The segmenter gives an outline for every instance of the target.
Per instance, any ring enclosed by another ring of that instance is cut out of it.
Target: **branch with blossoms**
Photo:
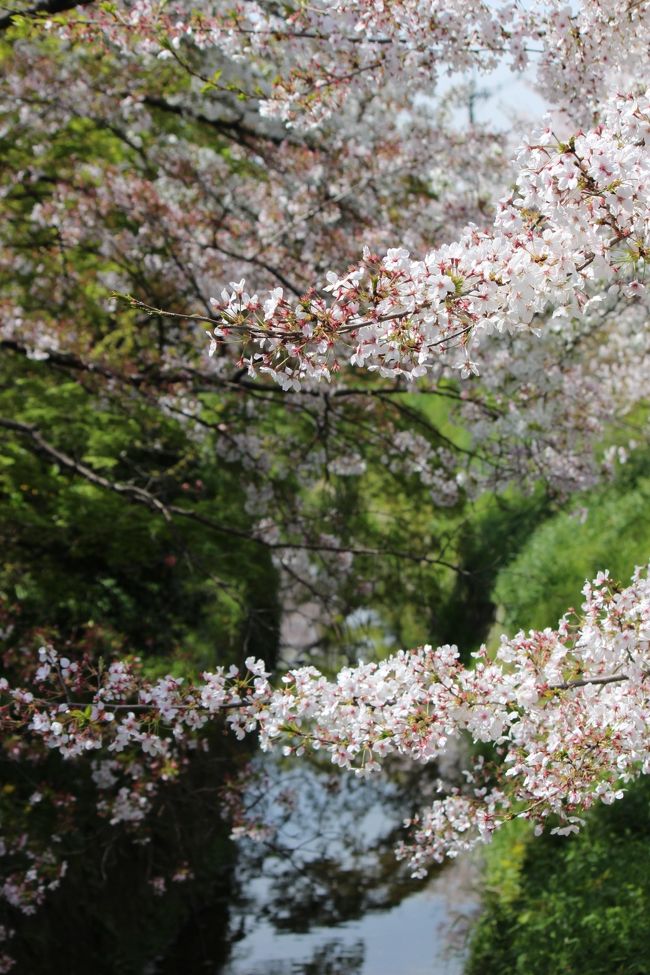
[[[591,300],[600,300],[603,288],[618,290],[633,301],[642,291],[650,237],[650,215],[647,188],[650,183],[650,93],[616,97],[609,102],[599,127],[561,142],[549,127],[532,138],[518,153],[519,174],[513,195],[501,201],[492,232],[486,233],[471,226],[457,242],[439,247],[417,261],[404,248],[391,248],[383,258],[365,249],[362,261],[342,276],[329,271],[324,289],[311,289],[295,302],[277,287],[265,297],[247,293],[244,279],[223,290],[221,299],[211,299],[215,316],[171,315],[210,323],[210,355],[222,344],[242,341],[242,362],[252,374],[268,374],[285,389],[298,390],[302,381],[327,380],[344,366],[362,367],[383,376],[417,379],[442,364],[459,370],[462,377],[479,373],[471,351],[486,334],[538,329],[548,313],[580,315]],[[132,305],[158,315],[165,312],[126,295]]]
[[[580,616],[562,618],[557,628],[503,637],[493,659],[482,646],[471,669],[462,665],[456,646],[400,651],[383,661],[344,668],[330,681],[313,666],[290,670],[275,689],[262,661],[248,657],[244,670],[220,668],[191,683],[171,676],[148,682],[126,661],[115,662],[100,672],[84,673],[82,666],[44,646],[31,688],[12,686],[0,680],[2,730],[36,739],[71,761],[89,753],[113,755],[135,748],[148,762],[172,758],[175,749],[214,720],[224,724],[238,739],[255,732],[264,751],[279,745],[287,755],[313,750],[328,754],[333,764],[365,776],[378,770],[390,755],[426,764],[439,758],[459,734],[495,747],[496,759],[488,768],[481,760],[467,772],[467,788],[451,790],[411,822],[411,839],[398,850],[420,876],[429,864],[488,840],[503,823],[516,816],[534,821],[539,832],[551,816],[559,833],[578,831],[582,813],[598,801],[609,803],[622,796],[626,784],[650,769],[650,582],[647,571],[637,570],[630,586],[621,589],[604,572],[584,588],[585,601]]]
[[[647,61],[645,38],[650,17],[649,0],[593,0],[568,6],[564,0],[541,0],[532,6],[508,2],[487,3],[482,0],[436,0],[424,5],[405,0],[378,3],[373,0],[352,0],[274,5],[213,0],[196,12],[181,0],[162,6],[153,0],[140,0],[134,5],[97,5],[72,17],[47,19],[45,29],[86,41],[98,38],[123,53],[136,51],[153,59],[174,59],[191,70],[187,55],[214,49],[233,72],[219,70],[201,79],[208,90],[236,91],[243,98],[259,101],[261,113],[292,125],[318,125],[342,107],[355,92],[374,93],[395,77],[408,93],[434,86],[443,65],[451,71],[489,71],[505,60],[517,73],[536,61],[538,84],[581,111],[596,107],[611,83],[612,65],[625,64],[632,77],[643,77]],[[248,58],[248,71],[237,71],[244,54]]]

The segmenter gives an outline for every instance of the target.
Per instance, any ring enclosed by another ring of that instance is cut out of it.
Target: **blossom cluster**
[[[509,0],[488,3],[483,0],[342,0],[292,4],[282,8],[254,1],[241,4],[227,0],[212,0],[195,13],[181,0],[161,6],[151,0],[138,0],[129,5],[93,8],[67,25],[52,20],[47,25],[80,38],[101,37],[126,55],[166,59],[182,59],[193,49],[218,52],[218,70],[208,79],[212,85],[260,99],[263,114],[294,125],[319,124],[359,91],[370,92],[397,78],[404,90],[417,90],[435,82],[441,71],[491,70],[503,60],[518,72],[535,63],[538,85],[578,111],[597,104],[603,93],[619,86],[622,77],[643,75],[649,60],[644,38],[650,19],[650,5],[644,0],[592,0],[572,5],[563,0],[540,0],[528,6]],[[271,64],[274,68],[273,81],[262,67]]]
[[[621,589],[604,572],[584,588],[585,601],[579,619],[563,618],[557,628],[503,637],[494,657],[482,646],[470,668],[462,666],[456,646],[400,651],[384,660],[343,668],[332,681],[312,666],[290,669],[274,689],[263,661],[248,657],[243,673],[234,667],[203,674],[201,682],[189,684],[170,676],[151,682],[141,679],[123,662],[111,664],[86,702],[75,702],[60,691],[69,685],[54,648],[44,648],[33,691],[2,684],[4,726],[34,737],[71,760],[91,751],[115,755],[135,747],[144,763],[171,756],[176,745],[216,718],[240,738],[255,732],[263,749],[279,746],[289,756],[309,749],[326,752],[333,764],[366,775],[378,770],[389,754],[425,763],[441,758],[453,738],[467,733],[474,742],[492,743],[499,759],[489,776],[480,763],[468,772],[468,788],[447,794],[414,820],[411,843],[400,852],[410,857],[414,871],[488,838],[507,819],[518,816],[533,820],[541,829],[550,816],[556,821],[555,831],[566,833],[579,829],[581,813],[597,801],[609,803],[622,796],[625,785],[650,769],[650,739],[647,732],[650,685],[650,579],[638,569],[630,586]],[[113,816],[137,823],[147,811],[146,795],[134,797],[121,788]],[[98,783],[113,780],[109,761],[103,760],[94,773]]]
[[[278,287],[265,299],[246,292],[244,279],[223,291],[221,300],[211,299],[219,320],[212,334],[211,354],[234,331],[243,332],[253,348],[247,362],[251,372],[269,372],[285,389],[300,388],[300,380],[328,379],[345,364],[364,367],[385,377],[404,376],[412,381],[424,375],[444,355],[463,377],[479,372],[470,352],[484,333],[540,328],[545,315],[582,311],[608,287],[634,300],[642,291],[650,224],[646,197],[650,178],[650,91],[642,95],[617,96],[606,106],[602,124],[588,132],[577,131],[567,142],[558,140],[549,127],[538,133],[518,152],[519,174],[515,193],[501,201],[492,233],[470,228],[457,242],[434,249],[421,260],[414,260],[405,248],[391,248],[383,258],[365,249],[363,260],[341,277],[330,271],[322,294],[312,290],[294,302]]]

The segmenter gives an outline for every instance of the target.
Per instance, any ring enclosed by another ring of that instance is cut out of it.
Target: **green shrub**
[[[527,823],[515,822],[498,834],[486,854],[484,911],[475,928],[466,975],[592,975],[648,975],[650,971],[650,780],[642,779],[621,802],[595,810],[585,831],[569,839],[548,834],[534,839]]]
[[[589,494],[583,502],[588,513],[584,523],[566,512],[558,514],[538,527],[518,556],[498,575],[492,598],[501,609],[501,628],[513,632],[520,628],[542,628],[556,623],[558,619],[571,605],[578,608],[581,602],[580,592],[586,579],[591,579],[599,570],[607,568],[613,577],[625,581],[629,579],[635,566],[646,564],[650,557],[650,478],[641,478],[635,488],[622,492],[615,488]]]

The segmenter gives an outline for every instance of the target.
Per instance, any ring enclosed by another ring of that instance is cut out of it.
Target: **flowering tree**
[[[165,532],[165,571],[187,558],[210,580],[211,589],[190,595],[225,623],[212,632],[232,650],[198,682],[144,674],[127,659],[104,666],[91,646],[79,657],[78,619],[60,614],[34,622],[56,625],[69,651],[45,640],[37,664],[26,657],[28,614],[12,605],[2,716],[13,758],[57,752],[73,763],[91,754],[100,812],[114,824],[143,822],[160,782],[177,773],[211,721],[293,751],[324,748],[336,764],[370,773],[389,754],[432,762],[456,733],[495,745],[497,766],[468,770],[468,787],[448,794],[414,821],[408,855],[416,871],[489,835],[508,817],[559,818],[557,829],[571,832],[594,800],[612,801],[646,765],[648,581],[640,574],[622,591],[601,575],[587,591],[583,617],[552,630],[504,640],[494,661],[482,649],[469,669],[453,647],[425,648],[342,670],[332,683],[313,668],[291,667],[278,691],[258,657],[264,644],[275,657],[281,618],[310,622],[297,649],[335,641],[361,608],[381,614],[388,595],[400,590],[396,613],[381,619],[402,636],[397,619],[424,609],[459,566],[452,541],[467,505],[487,491],[542,487],[556,504],[605,476],[637,446],[625,422],[645,404],[650,96],[647,91],[649,3],[641,0],[517,3],[341,0],[337,3],[212,3],[193,13],[187,3],[51,4],[12,10],[0,22],[3,229],[0,233],[0,345],[19,382],[0,419],[17,473],[42,471],[35,497],[20,494],[22,514],[57,526],[89,498],[111,497],[126,531]],[[554,113],[525,137],[458,121],[468,91],[460,85],[437,102],[423,99],[441,72],[489,71],[503,60],[516,72],[531,71]],[[30,909],[59,878],[60,861],[41,849],[3,887],[11,904]],[[18,858],[29,846],[19,829],[5,847]],[[84,422],[67,423],[70,408],[84,411]]]

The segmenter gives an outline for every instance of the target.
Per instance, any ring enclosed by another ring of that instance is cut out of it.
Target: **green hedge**
[[[624,799],[610,807],[601,807],[592,813],[587,830],[569,839],[550,835],[533,838],[527,823],[515,822],[498,834],[486,853],[484,912],[475,928],[466,975],[616,975],[650,975],[650,779],[639,781]]]

